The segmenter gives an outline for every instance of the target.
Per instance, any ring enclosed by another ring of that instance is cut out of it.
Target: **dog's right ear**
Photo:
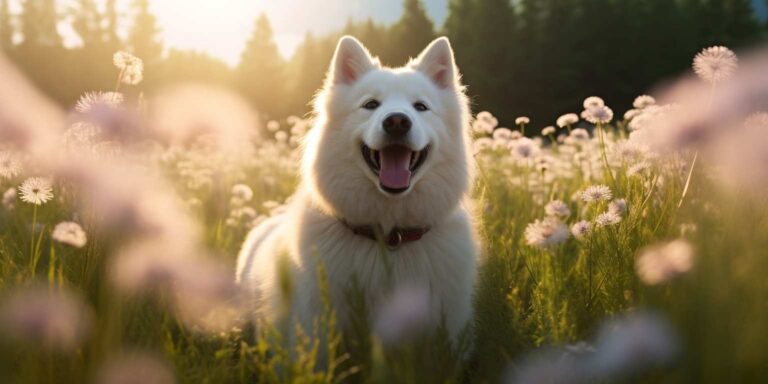
[[[344,36],[340,40],[336,48],[329,73],[330,79],[329,84],[352,84],[364,74],[378,66],[377,60],[373,59],[367,50],[358,40],[351,36]]]

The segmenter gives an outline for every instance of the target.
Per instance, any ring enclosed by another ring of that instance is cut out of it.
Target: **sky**
[[[180,0],[152,0],[151,9],[158,19],[166,45],[173,48],[202,50],[231,64],[236,64],[259,14],[265,12],[270,20],[274,30],[276,43],[284,56],[289,57],[303,40],[306,33],[310,31],[318,35],[343,28],[349,18],[364,20],[370,17],[376,22],[388,24],[398,20],[401,14],[403,0]],[[429,14],[438,26],[442,25],[447,14],[447,0],[425,0],[424,3]]]

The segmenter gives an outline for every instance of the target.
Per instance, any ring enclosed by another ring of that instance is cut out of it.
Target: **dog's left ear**
[[[444,37],[440,37],[429,44],[413,62],[412,64],[414,68],[424,73],[439,87],[445,89],[457,86],[457,71],[454,59],[454,55],[448,38]]]

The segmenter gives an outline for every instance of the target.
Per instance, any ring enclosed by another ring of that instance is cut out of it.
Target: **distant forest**
[[[145,60],[145,79],[138,89],[148,94],[169,84],[185,81],[215,83],[238,90],[266,120],[308,113],[308,103],[322,81],[338,37],[346,33],[357,37],[388,65],[400,65],[419,53],[431,39],[443,34],[450,38],[476,111],[490,110],[509,126],[517,115],[530,115],[534,126],[546,126],[561,113],[575,111],[584,97],[598,94],[618,110],[628,107],[633,97],[654,85],[686,70],[696,52],[709,45],[725,45],[737,50],[767,40],[768,28],[757,19],[751,0],[450,0],[448,17],[442,29],[437,29],[419,0],[405,0],[402,17],[392,25],[380,25],[370,20],[359,22],[350,20],[342,30],[321,37],[309,33],[290,59],[283,58],[278,51],[267,15],[259,16],[236,68],[203,53],[164,49],[155,17],[150,13],[148,0],[132,0],[130,13],[120,13],[114,0],[106,0],[106,7],[97,7],[95,0],[78,0],[76,5],[62,13],[54,0],[23,0],[21,14],[10,14],[8,0],[0,0],[0,47],[42,89],[61,105],[72,105],[83,91],[112,89],[116,75],[110,59],[115,50],[128,50]],[[56,24],[67,19],[84,43],[78,48],[65,48]],[[131,25],[126,38],[117,34],[120,25]]]

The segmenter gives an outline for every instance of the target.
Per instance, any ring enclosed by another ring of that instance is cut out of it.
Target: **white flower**
[[[589,140],[590,138],[589,132],[585,129],[581,128],[577,128],[572,130],[569,136],[572,139],[576,141],[581,141],[581,142]]]
[[[684,240],[676,240],[671,242],[642,249],[636,261],[636,270],[639,277],[643,282],[649,285],[654,285],[665,282],[679,275],[687,272],[692,268],[694,255],[693,247],[689,243]]]
[[[503,128],[498,128],[494,130],[492,136],[494,140],[498,140],[507,141],[512,140],[513,135],[511,130],[510,129],[501,127]]]
[[[123,93],[111,92],[87,92],[80,97],[75,106],[77,112],[86,114],[100,109],[101,108],[116,108],[123,102],[124,98]]]
[[[564,128],[572,125],[578,123],[579,119],[578,115],[577,115],[573,113],[568,113],[570,114],[565,114],[560,116],[557,120],[557,124],[560,128]]]
[[[52,185],[49,179],[37,177],[26,179],[19,188],[19,193],[22,201],[32,204],[41,205],[49,201],[53,198]]]
[[[477,115],[475,120],[472,125],[472,131],[478,134],[491,134],[498,125],[498,120],[490,113],[486,111],[482,111]]]
[[[21,171],[21,164],[16,155],[9,151],[0,151],[0,177],[7,179],[15,178]]]
[[[595,96],[591,96],[591,97],[586,98],[583,103],[584,110],[588,110],[592,108],[603,107],[605,104],[603,99],[599,97]]]
[[[113,55],[113,62],[116,67],[121,70],[121,82],[131,85],[137,85],[143,78],[143,61],[139,58],[129,53],[123,51],[119,51]]]
[[[623,215],[627,210],[627,203],[625,199],[616,199],[611,202],[608,207],[608,211],[617,215]]]
[[[558,220],[553,218],[547,218],[543,220],[537,220],[526,227],[524,234],[528,245],[544,248],[553,245],[559,244],[567,240],[569,233],[567,226]]]
[[[514,157],[521,159],[525,159],[532,158],[540,152],[540,148],[538,144],[534,141],[526,137],[522,137],[518,139],[511,142],[509,146],[511,152]]]
[[[624,115],[624,120],[625,120],[629,121],[634,119],[641,114],[642,114],[642,111],[637,109],[631,109],[627,111],[626,111]]]
[[[641,95],[636,98],[633,103],[634,108],[639,109],[643,109],[649,106],[654,105],[655,105],[656,101],[652,96],[646,95]]]
[[[713,83],[719,82],[728,78],[734,73],[738,66],[738,60],[734,52],[727,48],[722,46],[716,46],[705,49],[696,56],[693,63],[693,68],[696,74],[702,79],[708,82]]]
[[[80,225],[74,222],[62,222],[57,224],[52,233],[52,238],[57,241],[66,244],[79,248],[81,248],[87,243],[87,237]]]
[[[591,202],[606,201],[612,199],[612,193],[609,187],[605,185],[595,185],[589,187],[581,193],[581,197],[583,201],[588,203]]]
[[[595,219],[596,224],[600,227],[604,227],[611,226],[619,224],[622,220],[621,216],[613,212],[608,211],[601,214]]]
[[[561,218],[569,216],[571,212],[567,205],[562,201],[558,200],[554,200],[550,202],[545,206],[545,212],[548,216],[557,217],[561,217]]]
[[[527,116],[516,117],[515,124],[518,125],[524,125],[529,123],[530,121],[530,120]]]
[[[253,197],[253,192],[251,188],[247,185],[243,184],[237,184],[232,187],[231,192],[233,197],[243,202],[249,202]]]
[[[548,136],[553,134],[556,132],[556,128],[552,126],[549,126],[542,129],[542,135],[544,136]]]
[[[475,154],[479,153],[492,148],[493,144],[493,140],[487,137],[481,137],[476,140],[473,144],[473,150]]]
[[[571,229],[571,233],[577,240],[581,240],[585,238],[591,231],[592,226],[590,222],[583,220],[572,225]]]
[[[591,123],[596,124],[603,124],[608,123],[613,120],[614,114],[612,110],[608,107],[603,105],[604,106],[592,107],[586,110],[585,119]]]

